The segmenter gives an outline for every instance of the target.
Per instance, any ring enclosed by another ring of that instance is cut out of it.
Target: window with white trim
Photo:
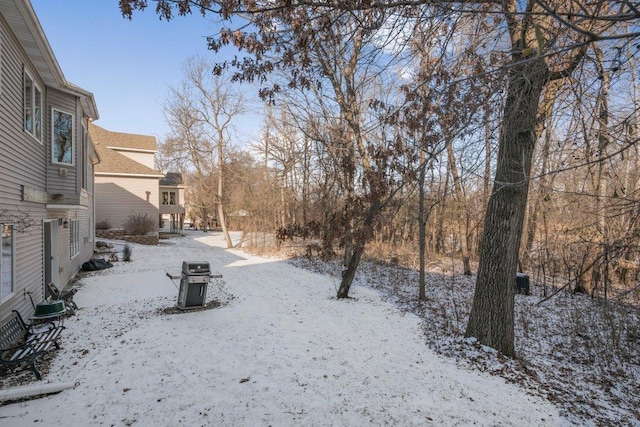
[[[42,92],[29,74],[25,70],[24,75],[24,91],[23,95],[24,113],[24,130],[42,143],[42,113],[43,97]]]
[[[73,165],[74,153],[74,135],[73,131],[74,127],[74,115],[54,108],[52,110],[52,159],[53,163],[71,165]]]
[[[2,301],[14,292],[15,274],[15,234],[13,225],[9,224],[1,224],[2,228],[2,240],[0,254],[0,301]]]
[[[161,200],[161,204],[164,205],[176,205],[176,192],[172,191],[163,191],[161,195],[162,199]]]
[[[70,219],[70,257],[72,258],[80,253],[80,221],[76,219]]]

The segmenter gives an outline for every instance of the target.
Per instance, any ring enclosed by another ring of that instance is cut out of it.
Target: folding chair
[[[78,307],[72,298],[77,291],[77,289],[72,289],[68,291],[60,291],[54,283],[47,284],[47,289],[51,299],[56,300],[60,300],[64,301],[65,307],[67,314],[74,315]]]

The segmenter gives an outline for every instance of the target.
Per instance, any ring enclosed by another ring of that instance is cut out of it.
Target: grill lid
[[[202,261],[183,261],[182,268],[182,272],[187,275],[200,274],[210,274],[210,267],[208,262]]]

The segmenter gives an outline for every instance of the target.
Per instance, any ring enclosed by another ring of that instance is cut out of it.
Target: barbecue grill
[[[523,273],[516,273],[516,292],[519,294],[530,295],[530,285],[529,276]]]
[[[182,309],[204,307],[206,302],[207,287],[210,280],[210,268],[208,262],[191,262],[183,261],[182,268],[179,292],[177,306]]]
[[[180,275],[173,275],[167,272],[166,274],[171,280],[180,279],[180,284],[178,296],[177,307],[184,310],[205,307],[206,303],[207,288],[211,278],[221,278],[222,274],[212,274],[209,263],[204,261],[183,261],[182,266],[182,271]]]

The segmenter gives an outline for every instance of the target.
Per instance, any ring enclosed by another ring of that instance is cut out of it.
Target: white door
[[[59,278],[58,275],[59,271],[57,243],[58,243],[58,220],[44,221],[44,284],[53,283],[57,286],[59,286],[58,282]]]

